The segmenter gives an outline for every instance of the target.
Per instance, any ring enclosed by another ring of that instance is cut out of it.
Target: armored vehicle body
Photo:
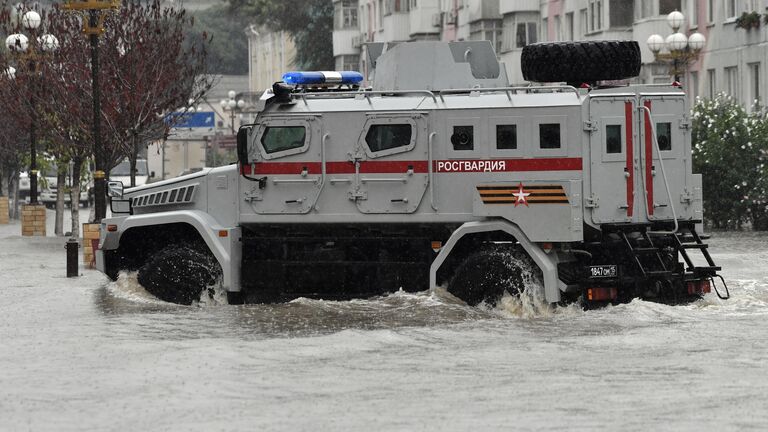
[[[690,125],[685,94],[678,84],[645,86],[630,85],[598,86],[597,81],[628,79],[639,71],[639,46],[634,42],[555,43],[526,46],[522,67],[530,81],[560,81],[566,84],[511,87],[488,42],[426,42],[372,47],[369,63],[375,66],[372,88],[357,87],[362,77],[354,73],[290,73],[263,94],[255,124],[242,127],[238,134],[238,164],[133,188],[112,203],[126,213],[103,221],[97,266],[114,279],[121,270],[139,270],[139,282],[161,298],[184,303],[194,301],[204,287],[219,277],[232,302],[275,302],[301,297],[336,299],[371,296],[403,289],[417,291],[442,286],[467,303],[492,302],[506,291],[513,294],[524,288],[521,276],[528,266],[540,274],[544,298],[551,303],[581,299],[587,304],[624,301],[639,297],[681,302],[711,291],[719,271],[701,238],[702,202],[700,175],[691,173]]]

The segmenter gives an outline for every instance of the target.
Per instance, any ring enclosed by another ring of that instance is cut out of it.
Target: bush
[[[718,229],[741,229],[748,225],[757,230],[768,230],[768,180],[764,175],[768,150],[768,118],[765,111],[758,107],[749,114],[737,101],[725,94],[720,94],[714,99],[698,99],[693,109],[693,170],[703,174],[704,210],[707,224]]]

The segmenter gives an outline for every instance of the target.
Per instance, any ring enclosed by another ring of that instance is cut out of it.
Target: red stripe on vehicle
[[[435,173],[470,172],[510,172],[541,171],[582,171],[582,158],[543,158],[541,159],[503,159],[481,160],[477,159],[453,160],[439,160],[433,161],[433,169]],[[241,166],[241,173],[248,175],[297,175],[306,170],[307,174],[320,174],[322,170],[322,162],[258,162],[252,165]],[[406,173],[409,169],[416,173],[428,173],[429,162],[425,160],[404,161],[360,161],[360,173],[368,174],[375,173]],[[326,163],[326,174],[355,174],[355,165],[349,161],[332,161]],[[252,166],[256,166],[253,173]]]
[[[651,101],[645,101],[644,105],[649,111],[644,110],[645,124],[645,170],[646,192],[648,214],[652,216],[654,214],[653,197],[653,179],[652,175],[653,155],[653,143],[652,139],[653,131],[649,112],[651,109]]]
[[[634,194],[634,180],[633,157],[634,152],[633,147],[633,129],[632,125],[633,109],[633,102],[629,101],[625,103],[626,144],[626,169],[628,173],[626,189],[627,203],[627,216],[631,218],[633,214]]]

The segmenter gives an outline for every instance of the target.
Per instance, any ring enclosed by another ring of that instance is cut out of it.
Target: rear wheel
[[[137,277],[140,284],[149,292],[162,300],[179,304],[189,305],[194,301],[199,301],[202,294],[207,291],[218,281],[222,274],[220,266],[214,257],[207,251],[201,251],[188,246],[172,245],[155,254],[139,269]],[[209,292],[205,294],[213,294]]]
[[[518,249],[507,244],[489,244],[483,246],[477,251],[468,256],[456,269],[453,277],[448,284],[448,291],[455,296],[472,306],[485,302],[491,305],[495,305],[505,292],[514,295],[520,294],[525,288],[525,274],[535,265],[526,254]]]

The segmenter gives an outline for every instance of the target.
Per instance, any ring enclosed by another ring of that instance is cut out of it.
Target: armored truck
[[[539,277],[541,296],[551,303],[580,301],[587,306],[643,298],[672,302],[687,301],[714,290],[725,298],[728,290],[703,240],[701,175],[692,173],[690,122],[685,93],[679,83],[664,85],[629,85],[627,80],[640,72],[639,45],[631,40],[535,44],[524,48],[521,67],[527,80],[541,84],[512,87],[489,42],[421,42],[368,46],[372,86],[360,86],[364,76],[353,72],[291,72],[261,96],[255,123],[241,127],[237,135],[239,163],[123,191],[119,183],[109,183],[114,217],[103,220],[96,266],[114,279],[120,271],[138,271],[138,281],[161,299],[190,304],[215,280],[227,291],[230,303],[277,302],[299,298],[345,299],[378,295],[399,290],[419,291],[441,287],[468,304],[493,303],[505,292],[513,295],[529,287],[521,275],[531,271]]]

